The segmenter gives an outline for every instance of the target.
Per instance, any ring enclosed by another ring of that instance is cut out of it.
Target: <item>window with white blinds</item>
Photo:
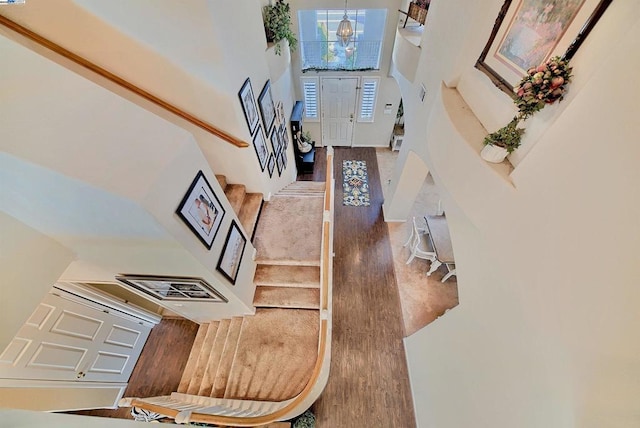
[[[358,118],[358,122],[373,122],[377,95],[377,91],[379,84],[379,78],[367,78],[363,77],[361,86],[360,105]]]
[[[302,91],[305,109],[304,120],[310,122],[320,122],[319,107],[319,77],[301,77]]]

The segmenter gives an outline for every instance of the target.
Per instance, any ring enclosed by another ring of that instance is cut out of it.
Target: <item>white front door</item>
[[[101,308],[90,302],[85,304],[62,297],[65,293],[57,290],[55,294],[48,294],[43,300],[0,356],[0,378],[16,379],[65,380],[126,383],[151,330],[152,325],[110,313],[108,308]]]
[[[322,78],[321,92],[322,118],[322,140],[323,146],[351,146],[353,137],[353,129],[357,96],[358,78],[356,77],[341,78],[335,77]]]

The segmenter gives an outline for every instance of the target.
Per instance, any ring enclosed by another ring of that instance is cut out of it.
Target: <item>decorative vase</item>
[[[502,163],[508,154],[508,152],[505,148],[490,144],[486,144],[480,153],[481,157],[485,160],[492,163]]]

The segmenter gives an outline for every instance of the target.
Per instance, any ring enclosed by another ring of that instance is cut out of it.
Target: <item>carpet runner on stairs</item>
[[[239,184],[231,184],[227,182],[226,176],[222,175],[215,175],[218,181],[241,224],[248,235],[248,239],[252,237],[259,217],[263,202],[263,195],[260,193],[247,193],[245,185]]]
[[[300,197],[275,195],[269,201],[265,203],[256,230],[254,245],[257,251],[256,262],[260,264],[319,266],[321,245],[322,221],[324,199],[321,195]]]
[[[319,314],[317,310],[271,308],[257,310],[255,315],[201,325],[196,340],[201,346],[194,346],[183,375],[177,392],[220,398],[278,401],[294,397],[303,389],[311,375],[318,352]]]
[[[306,182],[294,182],[263,204],[255,230],[254,245],[257,251],[256,260],[258,264],[254,279],[256,290],[254,297],[255,315],[218,321],[201,325],[177,392],[222,398],[277,401],[292,398],[302,390],[310,377],[317,358],[319,326],[320,288],[320,256],[322,233],[324,183]],[[225,177],[218,177],[220,184],[235,198],[244,191],[226,183]]]
[[[320,266],[302,266],[264,265],[257,266],[254,278],[254,282],[260,286],[300,287],[313,288],[319,288],[320,276]]]
[[[320,293],[320,268],[316,266],[306,266],[266,265],[262,264],[257,267],[254,281],[257,286],[253,304],[257,307],[287,307],[309,309],[319,309]]]

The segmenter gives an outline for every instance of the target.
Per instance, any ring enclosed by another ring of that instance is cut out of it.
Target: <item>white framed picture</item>
[[[176,212],[183,221],[208,249],[211,249],[215,237],[225,214],[225,210],[207,180],[202,171],[199,171],[180,203]]]
[[[233,284],[235,285],[241,261],[247,241],[235,220],[233,219],[225,241],[223,249],[216,268],[220,272]]]
[[[146,275],[132,275],[127,274],[116,276],[116,280],[127,286],[131,287],[159,300],[170,300],[175,301],[188,300],[192,300],[214,302],[227,302],[227,299],[202,278]]]

